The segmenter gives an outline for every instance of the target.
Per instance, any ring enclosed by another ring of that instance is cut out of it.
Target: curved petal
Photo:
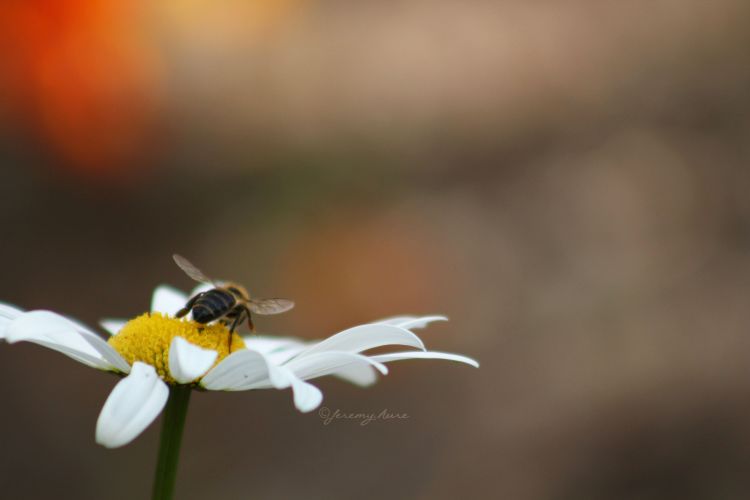
[[[98,418],[96,429],[96,442],[108,448],[114,448],[122,446],[130,442],[149,426],[162,410],[168,398],[169,391],[166,384],[159,378],[154,368],[147,364],[135,361],[131,373],[117,384],[107,399]]]
[[[479,363],[475,360],[465,356],[449,353],[430,351],[412,351],[410,352],[392,353],[369,356],[372,360],[384,363],[407,359],[438,359],[454,361],[464,363],[479,369]]]
[[[21,315],[24,311],[8,304],[2,303],[0,301],[0,339],[5,338],[5,331],[9,323],[16,318]]]
[[[127,322],[127,320],[117,319],[103,319],[98,323],[111,335],[116,335],[122,328]]]
[[[322,392],[316,386],[292,376],[292,387],[295,407],[300,411],[304,413],[314,410],[321,404],[323,397]]]
[[[282,365],[288,361],[296,356],[306,348],[306,345],[299,345],[297,346],[287,346],[287,348],[266,354],[267,358],[269,358],[274,364],[278,365]]]
[[[407,329],[420,328],[425,328],[429,323],[437,321],[448,321],[447,317],[440,315],[434,315],[430,316],[398,316],[377,321],[376,323],[383,324],[387,324]]]
[[[266,354],[288,349],[292,347],[304,346],[308,345],[304,341],[289,337],[277,337],[253,334],[243,336],[243,340],[247,348],[259,352]]]
[[[173,338],[170,346],[169,355],[169,369],[172,376],[178,383],[183,384],[189,383],[204,375],[213,365],[218,355],[216,351],[202,348],[193,344],[178,336]]]
[[[306,348],[308,344],[298,339],[290,338],[279,338],[267,336],[251,335],[243,336],[243,340],[247,349],[262,353],[276,365],[280,365],[295,356]]]
[[[350,364],[333,372],[332,375],[361,387],[365,387],[373,385],[377,380],[377,372],[371,365],[357,364]]]
[[[297,355],[296,359],[316,353],[331,351],[338,351],[358,353],[370,349],[387,345],[401,345],[414,347],[424,350],[424,344],[416,335],[409,331],[396,326],[378,323],[353,327],[332,336],[308,348]]]
[[[100,337],[82,325],[60,315],[49,311],[32,311],[21,314],[7,325],[5,332],[6,340],[10,343],[22,341],[27,341],[41,345],[65,354],[72,358],[89,366],[104,370],[113,370],[127,373],[131,370],[127,362],[108,344]]]
[[[121,355],[100,336],[81,323],[70,318],[66,318],[55,313],[51,313],[70,322],[76,329],[76,330],[83,338],[90,345],[103,357],[106,362],[110,363],[115,370],[125,373],[129,373],[130,366]]]
[[[319,377],[337,372],[342,369],[352,365],[372,366],[384,375],[388,373],[387,367],[381,363],[369,357],[359,354],[347,352],[327,351],[296,358],[285,364],[284,367],[290,370],[298,377],[305,380]]]
[[[99,357],[85,353],[58,343],[41,340],[34,340],[30,342],[46,348],[59,352],[80,363],[93,368],[107,371],[111,370]]]
[[[246,390],[265,384],[279,389],[288,387],[292,384],[287,373],[261,353],[249,350],[239,350],[226,357],[200,381],[200,385],[209,390],[225,390],[229,391]]]
[[[87,343],[92,347],[117,371],[129,374],[130,366],[121,355],[100,336],[81,323],[74,320],[55,313],[49,313],[55,316],[69,322]],[[48,312],[46,311],[31,311],[34,312]]]
[[[153,312],[159,312],[167,315],[174,316],[180,309],[184,307],[188,299],[188,297],[181,291],[173,287],[166,285],[160,285],[155,290],[152,297],[151,310]]]
[[[267,388],[283,389],[292,386],[295,407],[302,412],[308,412],[316,408],[322,401],[322,392],[316,387],[300,379],[289,369],[283,366],[277,366],[261,353],[247,350],[233,352],[201,380],[200,385],[209,390],[227,390],[234,391]]]

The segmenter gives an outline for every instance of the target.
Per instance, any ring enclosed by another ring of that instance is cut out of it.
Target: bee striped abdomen
[[[213,289],[206,292],[197,299],[192,309],[193,319],[199,323],[207,323],[225,316],[236,304],[236,299],[230,292],[220,289]]]

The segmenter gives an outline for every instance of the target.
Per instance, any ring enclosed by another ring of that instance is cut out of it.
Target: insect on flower
[[[263,335],[242,336],[232,332],[231,350],[227,348],[228,322],[239,324],[255,310],[248,305],[258,303],[247,296],[235,297],[235,303],[210,324],[175,316],[192,311],[194,316],[204,313],[198,306],[200,290],[187,295],[169,286],[161,285],[154,292],[150,311],[128,320],[108,319],[100,323],[111,336],[104,338],[79,322],[53,312],[42,310],[26,311],[0,302],[0,343],[31,342],[59,352],[89,367],[116,374],[121,377],[105,402],[96,424],[96,442],[109,448],[124,446],[144,431],[161,413],[172,391],[202,390],[207,391],[240,391],[270,389],[291,390],[295,408],[306,413],[319,407],[323,399],[323,391],[308,381],[330,375],[362,387],[370,386],[389,371],[387,364],[403,360],[427,359],[452,361],[478,367],[476,360],[457,354],[427,350],[423,342],[412,330],[424,328],[434,322],[448,320],[443,316],[398,316],[352,327],[323,339],[311,340]],[[216,285],[191,265],[186,272],[200,277],[200,281],[221,289],[229,284]],[[407,350],[370,353],[370,350],[390,346],[412,348]],[[236,316],[228,318],[227,313],[240,306]]]
[[[198,323],[205,324],[216,320],[229,327],[228,344],[228,351],[231,352],[232,332],[246,319],[251,332],[256,331],[250,314],[269,315],[284,313],[294,307],[294,302],[288,299],[278,298],[263,299],[251,298],[245,288],[238,284],[229,282],[219,283],[208,277],[192,263],[178,254],[174,254],[173,258],[175,262],[189,277],[198,282],[214,286],[210,290],[198,293],[188,300],[187,304],[175,314],[178,319],[192,311],[193,320]]]

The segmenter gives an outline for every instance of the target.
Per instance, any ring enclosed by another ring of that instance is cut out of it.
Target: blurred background
[[[318,414],[298,414],[288,392],[196,393],[191,401],[177,490],[177,498],[435,499],[496,498],[519,500],[750,499],[750,186],[749,3],[741,0],[632,2],[483,0],[220,0],[212,1],[6,0],[0,8],[0,258],[4,264],[0,299],[25,308],[50,308],[94,325],[103,317],[130,317],[147,310],[152,288],[161,283],[193,287],[169,257],[178,251],[215,276],[244,282],[256,296],[291,296],[298,304],[290,314],[255,321],[261,332],[317,339],[354,325],[395,314],[445,313],[452,319],[421,334],[430,349],[464,353],[481,361],[480,370],[431,360],[392,364],[392,373],[365,391],[333,379],[318,380],[332,411],[407,413],[407,421],[323,423]],[[0,490],[5,498],[145,498],[150,494],[159,423],[126,448],[108,451],[94,444],[95,420],[116,379],[32,344],[0,345]]]

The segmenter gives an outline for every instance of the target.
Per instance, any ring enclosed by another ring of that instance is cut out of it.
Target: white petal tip
[[[316,386],[300,380],[296,380],[291,384],[294,392],[294,400],[295,406],[301,413],[307,413],[314,410],[321,404],[323,397],[322,392]]]
[[[384,376],[388,374],[389,370],[387,366],[381,363],[373,362],[372,366],[380,372]],[[374,360],[370,360],[371,362]]]
[[[375,323],[383,324],[387,324],[407,329],[415,329],[424,328],[433,322],[440,321],[448,321],[448,317],[441,315],[432,315],[428,316],[397,316],[378,321]]]
[[[478,369],[480,366],[479,362],[471,358],[465,358],[467,359],[463,361],[464,363],[474,367]]]
[[[456,354],[433,351],[422,352],[418,351],[411,352],[391,353],[371,356],[370,359],[382,363],[410,359],[436,359],[452,361],[466,364],[474,367],[475,368],[479,368],[479,363],[472,358]]]

